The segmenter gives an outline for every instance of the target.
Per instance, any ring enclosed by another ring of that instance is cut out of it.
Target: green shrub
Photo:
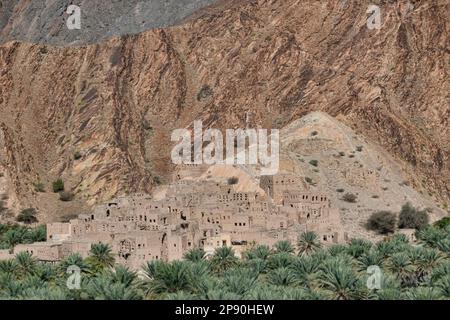
[[[153,178],[153,182],[158,185],[160,185],[162,183],[160,177],[158,176],[154,176]]]
[[[396,215],[389,211],[380,211],[372,214],[368,220],[365,227],[369,230],[375,231],[381,234],[386,234],[394,232],[396,223]]]
[[[213,95],[214,94],[213,91],[209,85],[203,85],[199,92],[198,92],[197,96],[197,100],[200,101],[209,97]]]
[[[363,146],[357,146],[356,149],[356,151],[361,152],[362,152],[363,148]]]
[[[54,181],[52,185],[53,187],[53,191],[54,193],[58,193],[65,190],[63,189],[65,189],[63,180],[60,177],[58,180]]]
[[[350,203],[355,203],[357,199],[357,196],[351,193],[347,193],[343,196],[343,200]]]
[[[309,163],[310,164],[313,166],[317,167],[319,162],[317,161],[319,160],[310,160]]]
[[[239,182],[239,178],[237,177],[231,177],[230,179],[229,177],[227,181],[228,185],[234,185],[238,183]]]
[[[43,184],[44,183],[38,182],[34,184],[34,188],[35,192],[37,192],[41,193],[45,192],[45,188]]]
[[[419,210],[415,209],[409,202],[403,205],[399,215],[399,219],[398,226],[400,228],[408,228],[420,230],[427,226],[429,221],[428,213],[429,209]]]
[[[77,150],[74,154],[74,160],[78,160],[82,158],[82,154],[78,151]]]
[[[318,134],[318,132],[317,131],[313,131],[311,134],[311,136],[317,136]]]
[[[433,226],[440,229],[445,229],[450,226],[450,217],[445,217],[433,223]]]
[[[148,120],[144,119],[143,122],[143,126],[144,130],[149,131],[153,130],[153,128],[149,122]]]
[[[26,208],[28,209],[23,209],[18,216],[16,220],[20,222],[22,222],[26,224],[36,223],[38,220],[36,217],[37,211],[36,213],[36,209],[32,208]]]
[[[74,194],[72,192],[62,191],[60,192],[59,193],[59,199],[64,202],[68,202],[73,200],[74,196]]]
[[[345,189],[341,188],[336,189],[336,191],[340,193],[341,193],[345,191]]]

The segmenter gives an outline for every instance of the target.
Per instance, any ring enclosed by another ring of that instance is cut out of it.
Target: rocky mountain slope
[[[0,158],[7,187],[11,207],[38,206],[48,219],[80,209],[82,203],[92,204],[120,193],[151,190],[160,180],[165,181],[172,171],[170,134],[173,129],[188,127],[195,119],[203,119],[205,125],[221,128],[254,127],[281,128],[313,111],[324,111],[379,146],[402,166],[410,185],[440,205],[449,200],[450,191],[449,156],[449,58],[448,27],[449,5],[441,1],[411,1],[411,7],[404,1],[369,1],[380,5],[383,21],[381,30],[369,30],[366,25],[368,1],[341,1],[258,0],[254,1],[222,1],[219,5],[197,13],[196,17],[174,27],[152,30],[91,45],[76,47],[58,47],[13,41],[0,45]],[[69,189],[73,190],[80,205],[61,203],[51,191],[50,183],[61,176]],[[47,193],[34,192],[34,184],[39,181],[46,186]]]
[[[410,180],[411,175],[405,169],[406,165],[401,161],[394,159],[382,148],[361,135],[355,133],[352,129],[326,114],[319,112],[313,112],[300,119],[293,122],[281,131],[282,159],[282,165],[281,169],[304,177],[310,190],[326,192],[329,196],[333,207],[339,208],[344,227],[349,234],[355,237],[367,237],[367,231],[365,225],[371,213],[381,210],[399,212],[403,204],[409,202],[416,207],[432,209],[430,215],[432,221],[442,217],[447,213],[437,206],[432,197],[426,193],[415,190]],[[345,194],[351,194],[357,196],[353,203],[345,199]],[[370,234],[374,239],[376,234]]]
[[[215,2],[215,0],[138,0],[116,1],[89,0],[73,1],[67,0],[45,1],[19,0],[1,0],[0,5],[0,44],[10,40],[19,40],[25,42],[42,43],[61,46],[72,45],[79,45],[103,41],[112,37],[139,33],[154,28],[171,26],[202,8]],[[69,30],[66,26],[66,22],[69,16],[66,11],[70,4],[78,5],[81,10],[81,30]]]

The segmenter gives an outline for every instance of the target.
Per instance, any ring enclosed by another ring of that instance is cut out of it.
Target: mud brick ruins
[[[146,261],[157,259],[169,261],[181,259],[186,251],[195,247],[202,247],[209,255],[217,248],[223,246],[232,246],[238,256],[252,244],[262,244],[270,246],[281,240],[289,240],[295,243],[299,234],[304,231],[309,230],[316,232],[324,244],[340,243],[346,240],[337,209],[332,208],[326,194],[308,192],[302,178],[291,174],[280,174],[272,176],[261,176],[253,191],[240,191],[237,184],[229,184],[226,179],[185,179],[177,175],[177,181],[167,187],[164,195],[158,199],[149,195],[139,194],[121,197],[95,207],[90,214],[84,214],[66,223],[51,223],[47,225],[47,242],[15,246],[13,255],[23,251],[28,251],[41,261],[58,261],[75,252],[87,257],[92,244],[100,242],[110,244],[116,257],[116,261],[133,269],[139,269]],[[0,256],[9,256],[4,251]]]

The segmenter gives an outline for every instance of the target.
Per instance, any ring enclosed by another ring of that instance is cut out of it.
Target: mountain
[[[329,196],[333,207],[339,208],[344,227],[351,236],[364,238],[368,236],[365,224],[372,213],[381,210],[399,212],[403,204],[409,202],[415,207],[431,209],[431,221],[441,218],[447,213],[438,207],[431,196],[423,192],[417,192],[411,182],[412,173],[408,171],[408,164],[393,158],[383,148],[361,135],[357,134],[350,128],[329,115],[319,112],[313,112],[298,120],[294,121],[281,131],[282,161],[281,169],[295,174],[304,177],[310,190],[324,192]],[[355,202],[345,201],[345,194],[351,194],[356,196]],[[369,234],[375,240],[379,240],[375,234]]]
[[[408,185],[442,207],[450,198],[449,151],[449,71],[448,28],[449,4],[439,1],[371,1],[267,1],[224,1],[195,13],[176,26],[150,30],[89,45],[60,47],[14,40],[0,45],[0,168],[11,208],[38,207],[43,219],[51,220],[122,193],[141,191],[150,192],[159,181],[167,182],[173,169],[170,159],[172,130],[191,126],[194,120],[203,119],[204,125],[221,129],[244,127],[283,128],[314,111],[325,112],[380,149],[383,156],[397,162]],[[67,189],[76,192],[76,202],[63,203],[51,191],[51,181],[63,177]],[[367,9],[370,3],[379,4],[382,15],[381,30],[367,28]],[[23,10],[13,9],[18,15],[12,21],[24,20],[31,1],[20,1]],[[392,206],[401,205],[404,199],[400,195],[387,199]],[[339,184],[317,174],[316,179],[330,184],[330,191]],[[46,193],[34,192],[36,182],[44,183]],[[368,194],[383,196],[376,185]],[[387,188],[396,189],[396,177]],[[354,143],[342,150],[347,155]],[[366,168],[377,168],[375,162]],[[335,146],[328,151],[336,154]],[[414,195],[405,191],[406,198]]]
[[[42,43],[60,46],[73,45],[81,45],[103,41],[113,37],[135,34],[154,28],[169,26],[175,24],[201,9],[215,2],[214,0],[138,0],[116,1],[87,0],[77,1],[64,0],[48,1],[16,0],[2,0],[0,4],[0,44],[10,40],[17,40],[25,42]],[[66,11],[71,4],[77,5],[80,9],[81,30],[69,30],[66,25],[69,15]]]

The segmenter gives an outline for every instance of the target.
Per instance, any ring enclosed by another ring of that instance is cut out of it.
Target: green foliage
[[[347,244],[337,244],[326,248],[322,247],[317,236],[312,231],[299,234],[298,244],[294,245],[286,241],[280,241],[272,248],[262,245],[253,246],[243,254],[243,259],[238,259],[230,247],[218,248],[212,256],[205,257],[205,252],[200,247],[188,251],[182,261],[165,262],[158,260],[149,261],[142,266],[142,275],[123,266],[115,265],[110,246],[103,244],[92,245],[90,257],[83,259],[79,254],[73,254],[56,264],[40,262],[27,252],[20,252],[14,259],[0,262],[0,299],[74,299],[131,300],[135,299],[206,300],[216,299],[233,300],[262,299],[289,300],[307,300],[330,299],[343,300],[366,299],[388,300],[411,299],[450,299],[450,234],[447,229],[429,226],[416,233],[421,245],[410,244],[404,235],[392,235],[375,244],[363,239],[353,239]],[[80,267],[82,280],[80,289],[68,290],[66,286],[67,268],[73,265]],[[368,275],[367,268],[371,266],[378,266],[382,272],[381,289],[369,289],[367,285]],[[0,233],[2,242],[6,233],[21,231],[29,235],[31,231],[39,235],[42,231],[14,225],[0,225]]]
[[[63,191],[59,192],[59,199],[64,202],[69,202],[73,200],[74,196],[75,195],[71,192],[66,191]]]
[[[197,96],[197,100],[200,101],[201,101],[213,95],[213,91],[209,85],[203,85],[199,92],[198,92]]]
[[[65,188],[63,180],[60,178],[53,182],[52,187],[54,193],[58,193],[62,191],[64,191]]]
[[[347,202],[351,203],[355,203],[357,199],[357,196],[351,193],[348,193],[344,194],[344,195],[342,199]]]
[[[35,228],[28,227],[17,224],[0,224],[0,249],[10,249],[18,244],[25,244],[44,241],[46,240],[46,226],[42,225]]]
[[[158,185],[161,185],[162,183],[161,178],[158,176],[154,176],[153,178],[153,182]]]
[[[113,267],[115,260],[114,256],[113,256],[111,247],[109,245],[98,243],[91,246],[90,252],[90,256],[85,260],[88,264],[90,269],[95,273],[100,272],[109,268]]]
[[[220,273],[225,271],[237,265],[238,263],[238,259],[235,255],[234,250],[230,247],[222,247],[216,249],[214,254],[211,260],[212,267],[214,271]]]
[[[433,227],[434,226],[440,229],[445,229],[450,227],[450,217],[445,217],[433,223]]]
[[[309,255],[318,250],[321,248],[321,244],[319,240],[317,235],[313,232],[309,231],[303,233],[299,236],[297,244],[299,253],[299,255],[303,256],[304,255]]]
[[[41,193],[45,192],[45,188],[43,183],[39,182],[37,182],[34,184],[34,188],[35,192],[37,192]]]
[[[427,226],[429,219],[428,215],[429,209],[419,210],[414,208],[409,202],[403,205],[399,215],[398,228],[410,228],[420,230]]]
[[[188,261],[195,262],[193,263],[202,261],[205,257],[205,251],[201,248],[195,248],[188,251],[184,254],[184,259]]]
[[[311,160],[310,159],[309,164],[315,167],[317,167],[319,163],[319,161],[317,160]]]
[[[380,211],[372,214],[368,220],[366,225],[366,229],[378,232],[380,234],[384,234],[393,233],[395,230],[397,220],[395,214],[389,211]]]
[[[36,209],[32,208],[26,208],[28,209],[23,209],[17,217],[16,219],[18,222],[22,222],[26,224],[30,224],[38,222],[36,215],[37,214]]]
[[[239,178],[237,177],[229,177],[227,181],[228,185],[233,185],[238,184],[239,180]]]

